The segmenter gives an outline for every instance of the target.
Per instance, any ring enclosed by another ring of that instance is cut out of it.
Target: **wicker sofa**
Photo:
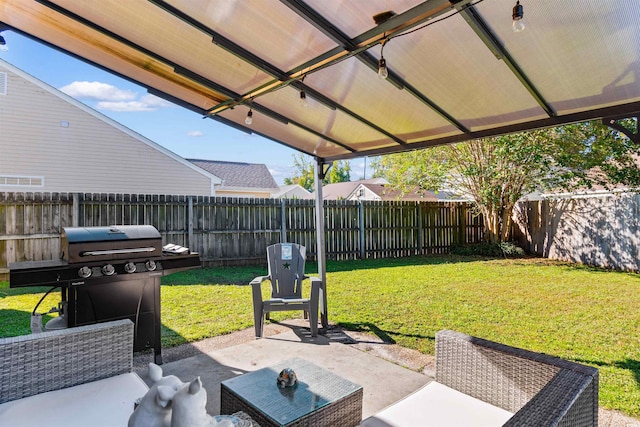
[[[133,355],[133,324],[129,319],[108,322],[16,337],[0,339],[0,425],[126,425],[128,418],[132,412],[135,399],[142,397],[148,388],[144,382],[132,371]]]
[[[436,380],[416,392],[363,421],[362,425],[369,427],[382,426],[441,425],[567,426],[598,426],[598,373],[597,369],[546,355],[516,348],[447,330],[436,333]]]

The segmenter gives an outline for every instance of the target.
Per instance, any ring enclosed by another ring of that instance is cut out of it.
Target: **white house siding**
[[[0,181],[0,191],[84,192],[99,193],[117,193],[214,195],[213,186],[215,177],[194,167],[187,161],[62,93],[29,76],[17,74],[17,70],[0,61],[0,73],[8,72],[7,91],[5,95],[0,94],[0,176],[29,177],[43,177],[43,186],[22,186],[6,185],[6,181]]]

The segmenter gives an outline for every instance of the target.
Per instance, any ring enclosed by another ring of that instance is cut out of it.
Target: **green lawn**
[[[424,258],[419,257],[390,260],[330,262],[328,268],[329,320],[348,329],[372,332],[392,342],[427,353],[434,353],[434,333],[441,329],[452,329],[511,345],[549,354],[597,367],[600,371],[600,403],[604,408],[615,409],[640,418],[640,276],[537,259],[485,260],[480,258],[443,256]],[[252,326],[251,289],[246,286],[233,286],[250,281],[254,276],[266,273],[263,267],[230,267],[187,271],[163,278],[162,300],[163,346],[175,345]],[[0,285],[1,337],[29,333],[29,314],[42,294],[29,294],[25,290],[11,289],[5,283]],[[57,303],[59,295],[48,297],[38,311],[43,312]],[[274,313],[276,320],[299,313]],[[310,264],[307,273],[312,275],[314,266]]]

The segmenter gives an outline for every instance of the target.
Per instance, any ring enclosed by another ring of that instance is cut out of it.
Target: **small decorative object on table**
[[[277,383],[280,388],[291,387],[297,384],[297,376],[294,370],[290,368],[286,368],[282,370],[277,378]]]

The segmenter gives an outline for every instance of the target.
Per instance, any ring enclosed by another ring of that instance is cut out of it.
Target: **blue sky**
[[[2,35],[6,39],[9,50],[5,52],[0,51],[0,58],[44,82],[60,90],[182,157],[266,164],[278,183],[282,184],[285,177],[293,176],[294,171],[291,167],[295,150],[256,135],[249,135],[209,119],[148,94],[144,88],[65,54],[10,31],[5,31]],[[364,159],[351,160],[352,180],[360,179],[363,174]]]

